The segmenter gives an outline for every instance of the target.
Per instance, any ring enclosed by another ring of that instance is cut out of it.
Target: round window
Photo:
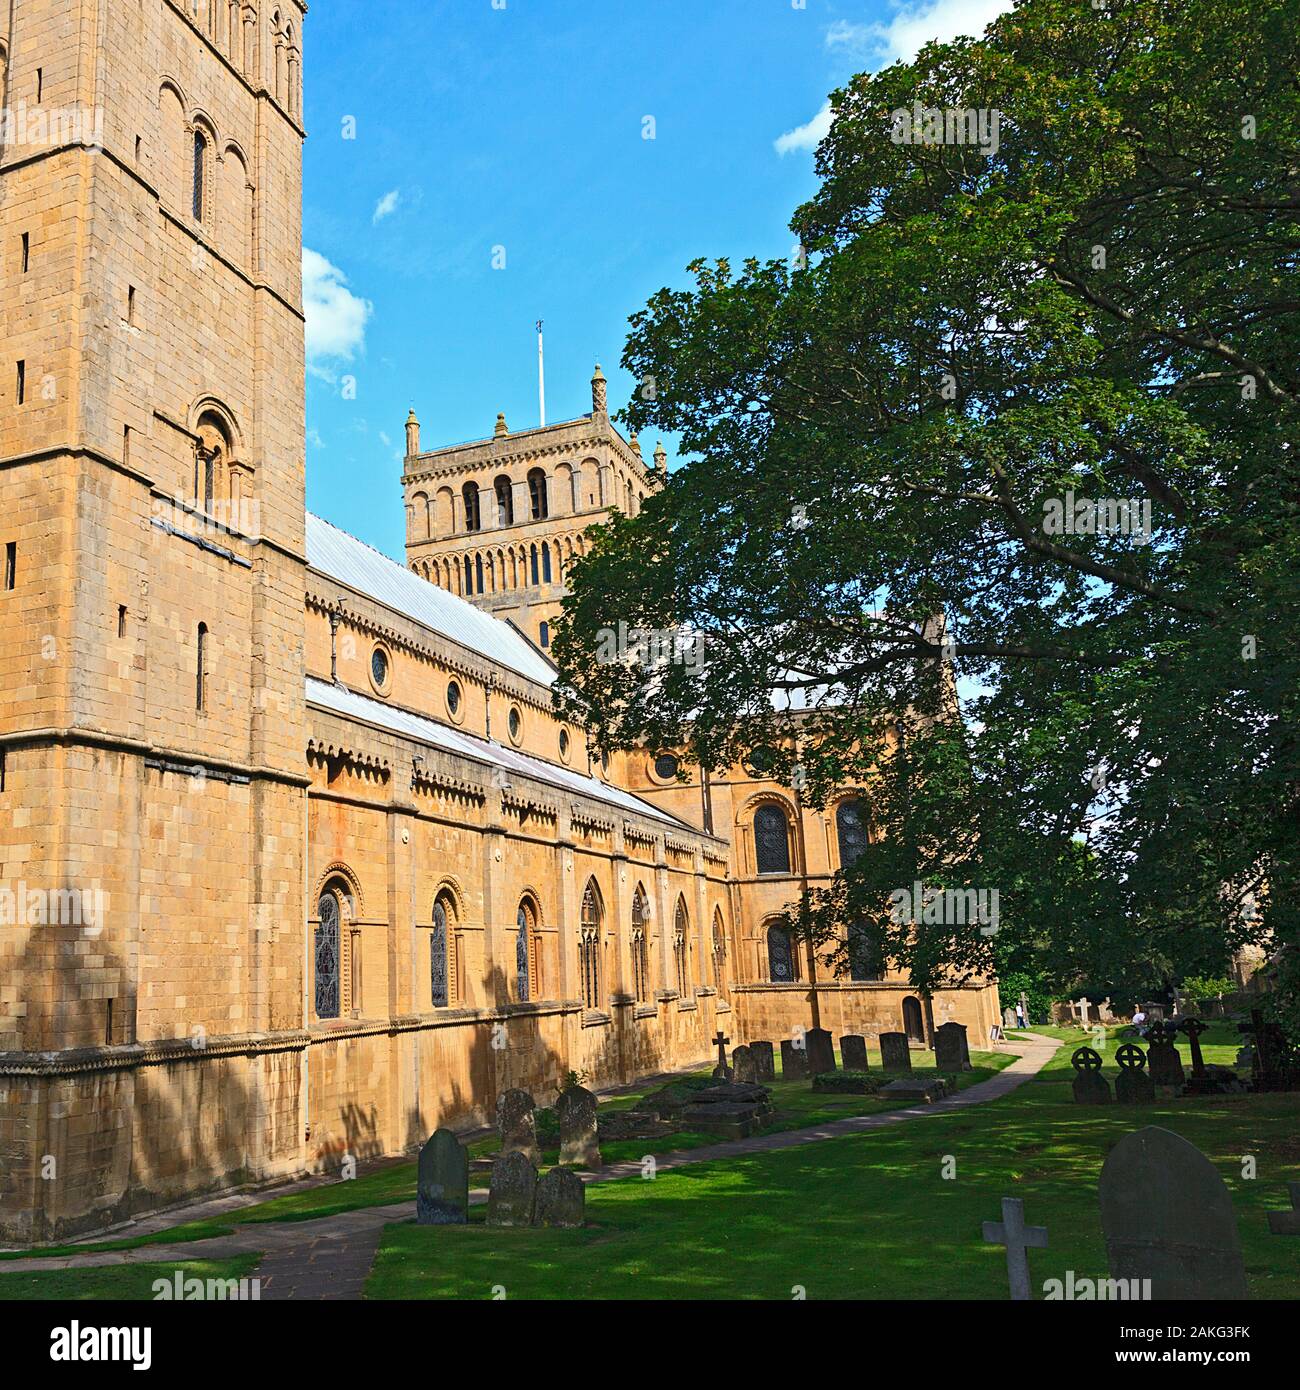
[[[567,729],[561,729],[559,736],[559,749],[561,758],[566,762],[569,760],[570,752],[570,737]]]
[[[457,716],[461,706],[462,698],[461,689],[457,681],[453,680],[448,683],[446,696],[448,710],[453,717]]]
[[[371,666],[371,677],[376,688],[382,691],[387,687],[390,674],[390,663],[388,655],[383,648],[377,647],[372,651]]]
[[[760,745],[750,750],[744,761],[745,768],[754,777],[764,777],[770,774],[776,763],[776,757],[775,750],[766,745]]]
[[[680,769],[680,763],[677,756],[669,753],[662,753],[654,760],[654,767],[655,775],[662,781],[673,781],[677,779]]]
[[[509,733],[513,742],[519,743],[522,733],[522,716],[517,708],[512,708],[509,715],[508,722]]]

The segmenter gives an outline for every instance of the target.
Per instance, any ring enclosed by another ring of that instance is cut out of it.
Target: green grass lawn
[[[987,1106],[785,1151],[591,1187],[587,1196],[588,1227],[582,1231],[500,1230],[475,1221],[468,1227],[388,1226],[366,1292],[373,1298],[491,1297],[498,1286],[514,1298],[791,1298],[802,1287],[810,1298],[1006,1298],[1004,1252],[980,1239],[981,1221],[999,1218],[1002,1195],[1023,1197],[1028,1221],[1049,1227],[1050,1249],[1030,1253],[1036,1289],[1049,1277],[1098,1277],[1107,1274],[1096,1197],[1097,1177],[1108,1150],[1129,1131],[1151,1122],[1182,1133],[1214,1161],[1233,1194],[1252,1293],[1262,1299],[1300,1298],[1300,1273],[1291,1243],[1268,1233],[1264,1212],[1288,1206],[1285,1183],[1300,1176],[1300,1094],[1161,1100],[1148,1107],[1081,1108],[1072,1104],[1068,1044],[1039,1077]],[[1222,1025],[1204,1038],[1207,1061],[1231,1063],[1239,1040]],[[1041,1029],[1076,1045],[1085,1039],[1078,1029]],[[1253,1182],[1242,1177],[1242,1156],[1254,1155],[1258,1174]],[[1105,1048],[1107,1074],[1114,1078],[1114,1035]],[[942,1176],[946,1156],[956,1161],[955,1178]]]
[[[35,1273],[0,1274],[0,1301],[74,1300],[79,1301],[123,1300],[130,1301],[151,1301],[154,1297],[153,1283],[161,1278],[170,1284],[178,1269],[187,1278],[230,1280],[249,1277],[261,1258],[253,1255],[218,1261],[191,1261],[168,1264],[142,1264]]]

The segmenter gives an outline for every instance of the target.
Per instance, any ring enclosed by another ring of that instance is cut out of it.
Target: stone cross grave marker
[[[574,1164],[589,1168],[600,1168],[602,1161],[598,1142],[597,1097],[581,1085],[562,1091],[555,1105],[561,1140],[559,1160],[561,1164]]]
[[[465,1224],[468,1220],[468,1154],[454,1133],[444,1128],[439,1128],[420,1150],[418,1162],[417,1197],[417,1225]]]
[[[840,1047],[841,1059],[844,1069],[848,1071],[868,1071],[867,1039],[862,1035],[843,1035],[840,1039]]]
[[[899,1032],[881,1032],[879,1038],[883,1070],[890,1071],[910,1072],[912,1069],[909,1042],[906,1034]]]
[[[534,1166],[540,1164],[541,1156],[536,1134],[535,1111],[534,1101],[526,1090],[510,1088],[500,1094],[496,1108],[496,1122],[501,1141],[501,1156],[516,1152],[522,1153]]]
[[[1177,1026],[1169,1022],[1155,1022],[1149,1027],[1147,1035],[1147,1059],[1153,1084],[1173,1087],[1181,1089],[1186,1082],[1180,1055],[1175,1044],[1179,1031]]]
[[[713,1073],[714,1077],[720,1080],[730,1080],[732,1073],[727,1061],[726,1046],[731,1042],[720,1027],[713,1041],[718,1049],[718,1062]]]
[[[1184,1018],[1178,1027],[1188,1039],[1191,1058],[1193,1079],[1203,1081],[1206,1077],[1206,1070],[1199,1037],[1209,1028],[1207,1024],[1197,1018]]]
[[[772,1043],[767,1041],[749,1042],[749,1049],[755,1060],[756,1080],[760,1083],[775,1081],[775,1066],[774,1051]]]
[[[497,1226],[532,1226],[534,1217],[537,1187],[537,1171],[531,1161],[520,1151],[513,1151],[496,1160],[491,1170],[487,1218],[487,1224]]]
[[[1076,1002],[1076,1007],[1079,1012],[1079,1020],[1080,1026],[1086,1028],[1089,1021],[1089,1009],[1091,1002],[1085,995]]]
[[[1027,1253],[1028,1248],[1047,1248],[1049,1235],[1045,1227],[1026,1226],[1024,1222],[1024,1205],[1022,1199],[1003,1197],[1002,1204],[1002,1222],[983,1222],[983,1238],[985,1242],[1005,1245],[1011,1301],[1026,1301],[1031,1299],[1030,1274]]]
[[[1112,1099],[1110,1085],[1102,1073],[1102,1059],[1099,1053],[1091,1047],[1084,1046],[1076,1049],[1071,1058],[1071,1065],[1075,1073],[1073,1081],[1073,1095],[1076,1103],[1089,1105],[1109,1103]]]
[[[1116,1050],[1116,1061],[1120,1069],[1115,1088],[1116,1101],[1123,1104],[1153,1103],[1155,1099],[1155,1086],[1150,1076],[1146,1071],[1146,1056],[1140,1047],[1132,1043],[1124,1043]]]
[[[1247,1298],[1245,1271],[1235,1215],[1228,1189],[1212,1163],[1196,1147],[1177,1134],[1152,1125],[1128,1134],[1111,1150],[1102,1169],[1098,1194],[1111,1278],[1151,1282],[1149,1296],[1139,1282],[1140,1296],[1160,1300],[1233,1300]]]
[[[1270,1232],[1274,1234],[1300,1236],[1300,1182],[1289,1182],[1288,1187],[1292,1205],[1292,1210],[1269,1211],[1267,1215]]]

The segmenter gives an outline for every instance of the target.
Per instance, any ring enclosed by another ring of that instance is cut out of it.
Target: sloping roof
[[[548,688],[556,678],[555,668],[518,630],[460,598],[432,584],[375,549],[310,512],[306,517],[306,548],[309,567],[409,617],[466,648]]]
[[[597,779],[510,749],[493,741],[470,735],[421,715],[404,710],[310,676],[306,681],[306,702],[346,718],[352,718],[485,765],[526,776],[559,789],[595,800],[624,812],[648,817],[671,827],[688,830],[693,828],[647,801]]]

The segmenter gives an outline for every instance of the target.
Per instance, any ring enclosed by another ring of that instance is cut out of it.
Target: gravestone
[[[1007,1029],[1015,1029],[1018,1025],[1016,1015],[1014,1009],[1008,1007],[1003,1010],[1003,1026]]]
[[[748,1043],[749,1049],[755,1060],[756,1081],[760,1083],[775,1081],[775,1069],[774,1050],[771,1042],[760,1041]]]
[[[1234,1300],[1247,1298],[1246,1278],[1237,1225],[1228,1189],[1212,1163],[1191,1142],[1152,1125],[1125,1136],[1108,1155],[1100,1176],[1099,1199],[1111,1278],[1150,1281],[1149,1295],[1143,1290],[1138,1296],[1159,1300]]]
[[[840,1039],[840,1050],[842,1065],[846,1071],[865,1071],[869,1069],[866,1037],[861,1035],[843,1035]]]
[[[1153,1085],[1174,1087],[1181,1090],[1186,1082],[1180,1056],[1173,1040],[1178,1036],[1178,1028],[1171,1024],[1160,1022],[1151,1025],[1147,1033],[1147,1060]]]
[[[1109,1083],[1101,1072],[1102,1058],[1094,1049],[1085,1046],[1076,1049],[1071,1058],[1071,1065],[1074,1069],[1073,1094],[1076,1103],[1090,1105],[1110,1103],[1112,1097]]]
[[[746,1138],[767,1123],[773,1112],[769,1093],[766,1088],[753,1084],[743,1084],[732,1081],[694,1092],[692,1102],[680,1115],[683,1128],[702,1130],[726,1138]]]
[[[911,1072],[912,1068],[910,1052],[907,1034],[899,1032],[885,1032],[878,1035],[883,1069],[887,1071]]]
[[[1120,1069],[1115,1086],[1115,1100],[1123,1104],[1153,1103],[1155,1099],[1155,1086],[1150,1076],[1146,1071],[1146,1058],[1141,1048],[1134,1043],[1124,1043],[1116,1050],[1116,1060]]]
[[[577,1174],[563,1167],[554,1167],[541,1177],[536,1189],[535,1224],[542,1227],[582,1227],[585,1223],[585,1186]]]
[[[501,1093],[496,1105],[496,1123],[501,1142],[501,1156],[516,1152],[521,1153],[535,1166],[540,1164],[541,1156],[536,1134],[535,1111],[534,1101],[527,1091],[512,1087]]]
[[[742,1045],[734,1049],[732,1055],[732,1078],[736,1084],[752,1084],[758,1081],[755,1059],[751,1049],[747,1046]]]
[[[559,1125],[561,1142],[559,1160],[561,1164],[574,1164],[589,1168],[599,1168],[602,1161],[598,1142],[597,1097],[584,1087],[577,1086],[564,1090],[557,1099],[555,1110]]]
[[[805,1048],[796,1046],[792,1040],[781,1040],[782,1078],[788,1081],[808,1078],[808,1055]]]
[[[819,1028],[807,1030],[805,1035],[806,1053],[809,1073],[814,1076],[835,1071],[836,1067],[832,1035],[828,1030]]]
[[[881,1087],[877,1094],[883,1098],[930,1103],[945,1099],[948,1094],[948,1083],[943,1077],[906,1076],[898,1078]]]
[[[727,1061],[726,1047],[730,1040],[720,1027],[713,1041],[718,1049],[718,1061],[713,1072],[713,1078],[724,1082],[732,1079],[732,1070]]]
[[[537,1170],[523,1152],[515,1150],[496,1160],[493,1165],[490,1180],[487,1219],[488,1225],[503,1226],[532,1226],[534,1217],[537,1186]]]
[[[1267,1218],[1270,1232],[1279,1235],[1300,1235],[1300,1182],[1289,1182],[1288,1188],[1292,1206],[1290,1210],[1268,1211]]]
[[[1089,1022],[1089,1010],[1091,1002],[1085,995],[1076,1002],[1074,1006],[1077,1012],[1077,1022],[1081,1028],[1087,1029]]]
[[[1191,1076],[1188,1089],[1193,1094],[1203,1094],[1213,1089],[1214,1085],[1207,1071],[1200,1042],[1200,1036],[1209,1026],[1197,1018],[1185,1018],[1180,1023],[1179,1030],[1187,1036],[1191,1057]]]
[[[1048,1234],[1046,1227],[1025,1226],[1023,1200],[1003,1197],[1002,1202],[1002,1222],[984,1221],[982,1231],[984,1242],[1005,1245],[1010,1297],[1014,1301],[1029,1301],[1032,1297],[1027,1252],[1029,1248],[1047,1248]]]
[[[449,1130],[439,1128],[420,1150],[418,1162],[417,1197],[417,1225],[465,1224],[468,1220],[468,1154],[456,1135]]]
[[[935,1065],[939,1071],[957,1071],[972,1070],[971,1066],[965,1026],[953,1020],[940,1026],[935,1033]]]

